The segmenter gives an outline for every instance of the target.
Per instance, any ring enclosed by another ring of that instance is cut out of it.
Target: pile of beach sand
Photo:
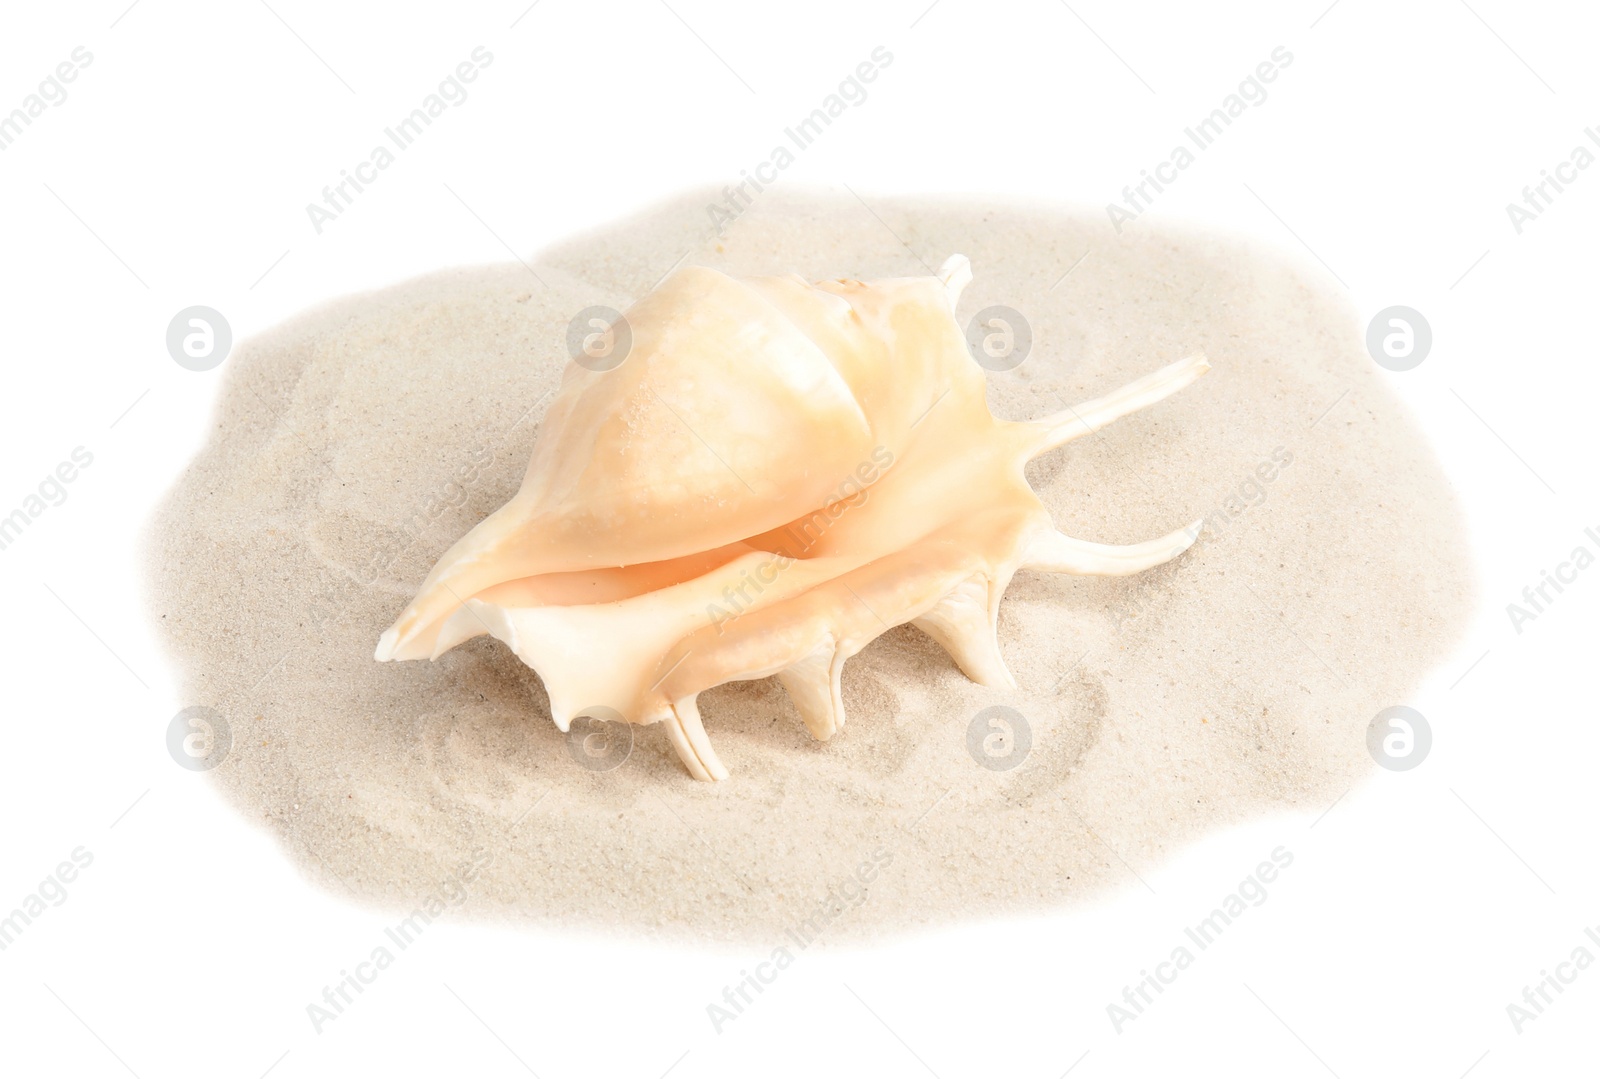
[[[164,502],[149,538],[152,604],[190,700],[225,716],[233,746],[213,775],[244,816],[272,830],[313,880],[387,908],[455,905],[458,915],[735,941],[768,939],[807,922],[839,939],[1065,905],[1094,892],[1130,886],[1197,835],[1269,812],[1319,813],[1374,767],[1364,736],[1375,712],[1404,700],[1462,632],[1473,590],[1460,513],[1438,462],[1368,356],[1350,299],[1302,263],[1221,238],[1140,228],[1115,236],[1097,213],[772,193],[717,235],[698,196],[681,199],[518,264],[452,271],[335,302],[239,346],[227,364],[214,436]],[[478,638],[431,662],[377,664],[373,647],[442,551],[515,492],[568,352],[568,323],[589,306],[627,307],[682,259],[745,275],[797,272],[808,279],[924,275],[959,251],[975,270],[957,317],[1002,304],[1027,318],[1033,344],[1020,367],[987,375],[991,410],[1008,420],[1046,416],[1200,350],[1214,370],[1180,394],[1035,461],[1028,476],[1065,533],[1107,543],[1139,542],[1207,517],[1201,542],[1176,561],[1133,578],[1018,575],[1000,609],[1001,650],[1021,688],[1007,693],[976,686],[919,630],[898,626],[848,663],[842,680],[849,725],[829,743],[813,742],[775,679],[729,684],[700,696],[706,728],[733,777],[718,785],[689,778],[660,727],[637,728],[629,756],[610,771],[585,768],[553,725],[541,681],[494,638]],[[971,718],[1000,703],[1025,716],[1032,747],[1015,768],[984,768],[968,749]]]

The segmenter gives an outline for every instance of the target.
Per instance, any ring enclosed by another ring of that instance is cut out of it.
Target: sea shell
[[[1099,399],[1032,423],[997,421],[986,407],[984,378],[954,317],[955,301],[972,276],[967,259],[957,254],[933,277],[807,282],[797,276],[739,279],[697,265],[678,269],[625,313],[632,348],[608,371],[570,363],[540,431],[520,492],[446,551],[375,651],[378,660],[432,658],[475,636],[492,633],[541,676],[560,730],[581,715],[620,717],[637,724],[662,723],[689,772],[699,779],[726,779],[696,707],[698,693],[728,681],[777,675],[813,737],[827,740],[845,725],[839,678],[844,661],[894,625],[911,622],[941,644],[970,678],[988,686],[1013,687],[995,636],[999,600],[1017,569],[1122,576],[1174,559],[1198,537],[1200,522],[1147,543],[1109,547],[1060,534],[1023,476],[1030,458],[1172,394],[1209,369],[1203,355],[1179,361]]]

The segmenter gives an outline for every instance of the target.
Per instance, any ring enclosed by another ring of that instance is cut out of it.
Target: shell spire
[[[1085,574],[1132,574],[1173,559],[1196,540],[1200,523],[1148,542],[1115,547],[1059,534],[1022,474],[1029,459],[1175,393],[1209,369],[1201,355],[1177,362],[1105,396],[1039,421],[1011,424],[989,414],[982,371],[971,360],[953,308],[972,275],[967,258],[955,254],[931,277],[808,283],[797,276],[738,279],[695,265],[677,270],[626,313],[633,344],[621,364],[602,372],[571,364],[542,426],[519,494],[447,550],[376,649],[377,660],[432,658],[472,637],[491,633],[540,674],[562,731],[577,715],[614,713],[635,724],[661,723],[684,765],[698,780],[727,778],[697,710],[697,694],[727,681],[777,676],[813,737],[828,740],[846,724],[839,679],[845,661],[893,626],[911,622],[941,644],[968,676],[986,685],[1014,687],[997,642],[1000,597],[1018,569]]]

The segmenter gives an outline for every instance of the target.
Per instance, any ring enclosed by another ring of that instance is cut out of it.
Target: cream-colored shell
[[[622,363],[605,372],[570,363],[541,429],[519,494],[448,549],[376,649],[378,660],[433,658],[471,637],[492,633],[541,676],[562,731],[579,715],[620,716],[635,724],[663,723],[681,759],[696,779],[726,778],[695,707],[698,693],[728,681],[777,675],[813,736],[827,740],[845,724],[839,679],[844,661],[894,625],[911,622],[939,642],[968,676],[984,685],[1013,686],[995,638],[998,602],[1017,569],[1126,575],[1168,561],[1193,543],[1200,524],[1132,547],[1089,543],[1061,535],[1023,477],[1030,458],[1168,396],[1209,369],[1203,356],[1177,362],[1109,395],[1037,422],[997,421],[986,408],[984,380],[952,312],[970,274],[966,258],[953,255],[937,277],[808,283],[795,276],[738,280],[703,266],[679,269],[625,313],[633,344]]]

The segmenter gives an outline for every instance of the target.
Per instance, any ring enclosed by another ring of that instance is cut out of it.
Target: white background
[[[95,461],[0,559],[5,702],[0,909],[24,898],[78,845],[94,862],[0,957],[0,1066],[9,1074],[181,1076],[466,1075],[1058,1075],[1499,1076],[1594,1074],[1600,967],[1590,969],[1519,1034],[1505,1008],[1598,927],[1595,656],[1600,569],[1588,571],[1519,636],[1504,609],[1600,524],[1595,478],[1597,167],[1587,171],[1519,236],[1504,209],[1600,125],[1593,8],[1501,0],[1190,5],[1041,0],[739,5],[702,0],[341,6],[287,0],[8,5],[0,29],[0,111],[12,108],[80,44],[94,55],[69,92],[2,152],[0,512],[9,512],[80,444]],[[737,178],[879,44],[894,64],[779,182],[852,188],[867,198],[934,191],[1016,195],[1104,206],[1280,44],[1295,57],[1270,92],[1162,196],[1152,214],[1256,235],[1344,282],[1363,320],[1392,303],[1417,307],[1433,324],[1434,351],[1415,371],[1385,376],[1427,428],[1465,502],[1482,579],[1480,616],[1459,651],[1411,702],[1432,720],[1435,747],[1417,771],[1376,774],[1325,813],[1265,820],[1210,838],[1096,905],[1028,922],[990,922],[859,950],[807,951],[743,1017],[716,1034],[705,1006],[761,956],[444,925],[402,956],[342,1018],[316,1034],[304,1008],[373,947],[388,919],[307,886],[274,844],[167,757],[163,731],[182,701],[145,618],[135,543],[153,505],[203,439],[221,374],[180,370],[164,349],[167,321],[193,303],[220,309],[240,339],[325,299],[451,265],[503,261],[691,186]],[[466,100],[318,236],[303,209],[479,44],[495,55]],[[1105,1009],[1278,844],[1296,860],[1250,914],[1119,1035]]]

